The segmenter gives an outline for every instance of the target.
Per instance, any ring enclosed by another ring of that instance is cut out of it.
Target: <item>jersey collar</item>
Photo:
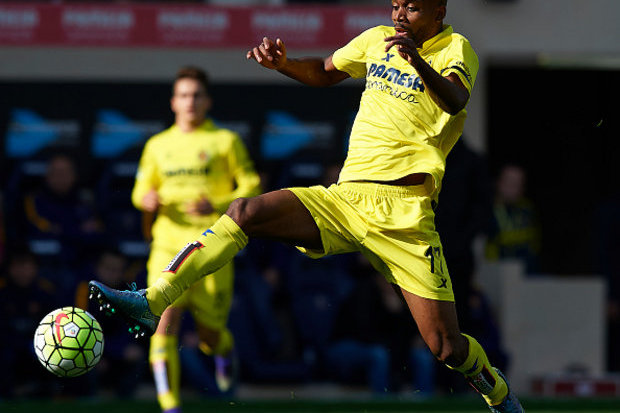
[[[421,50],[424,51],[428,50],[431,47],[447,37],[453,34],[453,29],[451,25],[443,25],[442,31],[433,37],[429,39],[422,44]]]

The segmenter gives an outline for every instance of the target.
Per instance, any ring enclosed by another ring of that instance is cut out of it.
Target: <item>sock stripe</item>
[[[177,254],[169,264],[164,270],[164,272],[176,273],[179,268],[193,252],[198,250],[204,247],[204,245],[198,241],[193,242],[189,243],[181,250]]]

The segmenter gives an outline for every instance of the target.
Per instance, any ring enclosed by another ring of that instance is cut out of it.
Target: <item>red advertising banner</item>
[[[365,29],[380,24],[390,25],[390,7],[310,6],[249,7],[219,7],[204,5],[154,4],[106,4],[100,3],[74,4],[0,3],[0,46],[125,47],[248,48],[259,43],[263,36],[280,37],[289,45],[298,48],[333,48],[341,46]]]

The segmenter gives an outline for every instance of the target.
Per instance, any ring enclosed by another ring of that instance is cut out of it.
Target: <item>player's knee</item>
[[[227,209],[226,214],[232,218],[239,227],[243,229],[246,228],[251,221],[256,211],[252,198],[238,198],[233,201]]]

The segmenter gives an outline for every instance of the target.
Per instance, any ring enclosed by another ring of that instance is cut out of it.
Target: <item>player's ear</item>
[[[445,5],[441,5],[437,7],[436,14],[436,21],[441,22],[445,19],[447,12],[447,8]]]

